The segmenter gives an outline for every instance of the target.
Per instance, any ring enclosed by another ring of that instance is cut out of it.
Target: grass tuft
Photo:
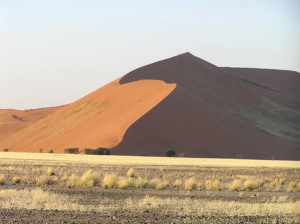
[[[196,180],[195,179],[191,177],[192,178],[187,179],[185,182],[185,190],[187,190],[192,191],[196,186]]]
[[[117,183],[117,178],[116,174],[112,173],[113,174],[109,174],[105,175],[102,181],[102,186],[104,189],[111,188],[115,187]]]
[[[133,176],[134,178],[134,169],[132,168],[130,168],[127,173],[127,176],[132,178]]]

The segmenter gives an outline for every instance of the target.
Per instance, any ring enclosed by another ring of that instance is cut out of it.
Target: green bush
[[[84,150],[84,154],[91,154],[91,155],[95,154],[95,150],[90,148],[85,148]]]
[[[78,147],[76,148],[68,148],[64,149],[65,154],[66,153],[73,154],[78,154],[79,152],[79,148]]]
[[[110,153],[109,149],[100,147],[96,149],[86,148],[85,147],[84,152],[85,154],[96,155],[110,155]]]
[[[50,149],[48,153],[54,153],[54,150],[52,148],[51,151]]]

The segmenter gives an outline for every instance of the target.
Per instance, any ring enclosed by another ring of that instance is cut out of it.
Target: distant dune
[[[270,158],[300,160],[300,75],[296,72],[265,69],[235,68],[224,68],[215,66],[189,53],[185,53],[171,58],[148,65],[135,70],[73,103],[61,108],[53,109],[53,113],[46,116],[37,117],[17,132],[13,131],[1,131],[0,148],[8,148],[12,151],[31,151],[38,152],[41,147],[46,151],[52,149],[56,152],[63,152],[64,148],[71,147],[90,148],[103,147],[111,148],[111,154],[128,155],[143,155],[164,156],[167,149],[171,149],[188,157],[211,157],[230,158],[239,157],[246,158],[269,159]],[[3,118],[0,113],[1,122],[7,126],[9,114],[7,118]],[[18,118],[13,118],[16,123]]]

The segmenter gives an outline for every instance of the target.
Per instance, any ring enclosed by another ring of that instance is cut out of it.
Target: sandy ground
[[[300,169],[296,167],[270,167],[254,166],[250,167],[234,166],[209,166],[193,165],[187,166],[179,165],[158,165],[128,164],[128,162],[106,164],[87,162],[78,163],[74,161],[56,161],[36,159],[31,158],[27,155],[24,160],[0,159],[0,175],[3,174],[6,180],[4,185],[0,185],[0,223],[300,223],[299,204],[300,198],[298,185],[300,176]],[[116,186],[105,190],[102,186],[105,175],[113,173],[119,178],[123,177],[134,182],[140,178],[151,180],[156,179],[160,182],[168,181],[169,185],[164,189],[159,190],[152,187],[138,188],[134,185],[129,185],[124,189],[120,189]],[[90,168],[101,181],[92,187],[82,186],[67,187],[67,183],[72,175],[83,176]],[[230,191],[229,187],[236,178],[243,182],[250,180],[262,180],[262,186],[253,190]],[[184,182],[192,177],[203,185],[200,191],[196,186],[192,191],[184,189]],[[207,189],[206,180],[219,180],[221,189]],[[56,182],[38,185],[33,179],[39,179],[44,176]],[[13,179],[18,176],[27,178],[27,183],[14,183]],[[183,180],[183,186],[177,189],[171,186],[175,180]],[[127,172],[131,167],[135,173],[133,177],[127,177]],[[49,176],[48,168],[53,169],[54,175]],[[295,182],[296,186],[290,189],[290,182]],[[237,160],[236,164],[244,160]],[[272,184],[275,180],[276,186]],[[284,181],[280,185],[279,181]],[[75,156],[80,159],[79,155]]]

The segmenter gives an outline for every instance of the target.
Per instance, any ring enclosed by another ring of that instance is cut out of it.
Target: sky
[[[97,1],[87,0],[26,0],[0,0],[0,109],[29,109],[62,105],[73,102],[112,81],[139,67],[186,52],[190,52],[194,55],[218,66],[268,68],[291,70],[300,72],[300,1],[294,0],[265,0],[221,1],[209,0],[205,1],[197,0],[126,0]]]

